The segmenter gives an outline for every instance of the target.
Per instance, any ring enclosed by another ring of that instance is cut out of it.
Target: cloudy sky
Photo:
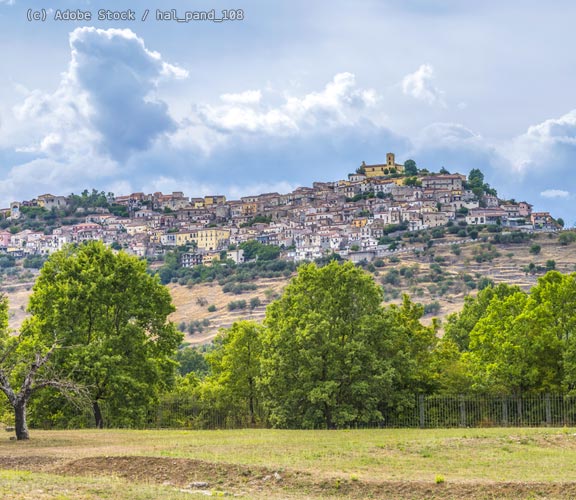
[[[117,193],[183,190],[190,196],[220,193],[232,197],[267,191],[285,192],[316,180],[337,180],[362,164],[382,162],[387,152],[396,152],[398,162],[412,157],[420,167],[464,173],[479,167],[502,197],[531,201],[537,210],[548,210],[571,225],[576,222],[576,93],[576,1],[486,0],[477,3],[459,0],[203,0],[164,2],[125,2],[0,0],[0,205],[45,193],[66,194],[93,187]],[[175,9],[180,18],[188,11],[243,10],[243,20],[219,22],[201,21],[182,23],[156,20],[156,8]],[[120,10],[134,8],[136,21],[97,20],[99,9]],[[67,10],[92,13],[91,21],[57,21],[54,16]],[[27,20],[44,7],[45,21]]]

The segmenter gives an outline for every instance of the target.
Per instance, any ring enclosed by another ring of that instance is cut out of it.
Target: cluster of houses
[[[557,228],[554,219],[546,212],[533,212],[530,203],[505,202],[487,193],[480,198],[465,187],[466,176],[458,174],[419,175],[409,183],[403,174],[404,166],[396,163],[394,153],[388,153],[384,164],[368,165],[364,163],[346,179],[333,182],[314,182],[312,187],[301,187],[288,194],[268,193],[228,200],[220,195],[190,198],[181,192],[144,194],[136,193],[115,197],[111,202],[126,207],[128,217],[117,217],[104,208],[89,210],[82,223],[57,227],[49,234],[27,230],[18,232],[0,231],[0,251],[20,257],[32,254],[49,254],[62,248],[65,244],[97,239],[142,257],[160,255],[170,248],[187,245],[194,249],[183,256],[182,265],[189,266],[210,263],[225,256],[242,263],[242,251],[230,250],[245,241],[254,240],[283,248],[285,258],[297,261],[316,259],[333,252],[352,259],[355,253],[370,257],[386,249],[378,242],[394,225],[401,225],[411,232],[444,226],[458,217],[471,225],[495,224],[519,230],[546,230]],[[45,194],[31,201],[14,202],[0,213],[7,219],[16,220],[22,217],[22,206],[37,206],[47,210],[67,208],[67,197]]]

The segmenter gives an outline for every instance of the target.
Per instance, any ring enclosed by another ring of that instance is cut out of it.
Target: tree
[[[414,176],[418,174],[418,169],[415,161],[411,159],[409,159],[405,161],[404,166],[404,173],[409,176]]]
[[[52,339],[55,335],[64,349],[57,350],[52,357],[55,366],[71,374],[73,380],[87,388],[96,424],[100,428],[105,425],[101,405],[106,402],[111,417],[117,425],[131,425],[145,418],[147,407],[171,381],[176,363],[172,358],[183,336],[167,318],[174,310],[168,290],[158,282],[157,278],[146,274],[146,262],[122,252],[116,253],[100,242],[93,241],[77,246],[69,246],[51,255],[42,269],[33,290],[28,309],[37,325],[41,338]]]
[[[214,375],[207,380],[207,386],[213,385],[217,386],[217,390],[212,392],[219,395],[220,406],[235,415],[242,414],[248,414],[250,425],[256,424],[256,412],[259,401],[259,395],[257,387],[257,379],[260,373],[260,363],[262,348],[262,326],[252,321],[240,321],[235,323],[228,329],[220,332],[214,342],[215,348],[206,356]]]
[[[332,262],[321,268],[313,264],[300,266],[298,274],[286,288],[282,297],[268,306],[265,321],[266,330],[263,339],[260,385],[271,423],[276,427],[332,428],[382,418],[377,406],[392,393],[397,373],[390,360],[396,334],[393,314],[384,315],[381,307],[382,293],[370,275],[348,262],[342,264]]]
[[[451,340],[461,351],[465,351],[469,350],[470,333],[473,329],[478,321],[484,316],[488,307],[492,300],[502,301],[507,297],[517,292],[520,292],[520,288],[516,286],[511,286],[503,283],[498,285],[489,285],[485,287],[474,297],[469,296],[465,298],[464,306],[460,312],[448,316],[446,325],[444,338]]]
[[[477,323],[470,334],[470,351],[464,355],[469,364],[470,372],[478,389],[501,392],[509,392],[518,395],[528,392],[553,391],[560,389],[562,380],[561,369],[562,350],[560,341],[551,330],[544,327],[545,318],[535,310],[531,297],[522,292],[517,292],[501,300],[492,300],[487,308],[486,313]]]
[[[25,440],[29,439],[27,420],[27,406],[33,394],[44,387],[52,387],[62,390],[77,390],[76,386],[68,381],[58,377],[47,369],[47,364],[58,346],[58,342],[55,338],[51,346],[45,345],[37,336],[33,320],[27,320],[23,326],[22,332],[19,336],[10,335],[8,327],[8,300],[3,295],[0,299],[0,389],[5,395],[14,412],[15,428],[17,440]]]
[[[176,353],[175,358],[179,365],[178,370],[181,376],[185,376],[189,373],[194,373],[198,378],[202,378],[207,375],[209,371],[209,367],[204,355],[196,348],[193,347],[181,346]]]
[[[530,254],[534,255],[538,255],[541,251],[541,246],[537,244],[532,244],[529,249]]]

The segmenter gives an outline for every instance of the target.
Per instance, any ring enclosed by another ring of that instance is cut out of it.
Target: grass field
[[[251,430],[223,431],[33,431],[30,442],[0,441],[0,499],[174,499],[229,495],[258,499],[307,498],[576,498],[576,429],[505,429],[307,431]]]

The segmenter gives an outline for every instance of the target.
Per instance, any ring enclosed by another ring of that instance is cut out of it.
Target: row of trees
[[[446,326],[446,333],[440,344],[444,364],[442,390],[446,392],[472,390],[509,393],[517,395],[539,392],[572,392],[576,387],[576,274],[564,275],[556,271],[550,271],[538,280],[538,284],[528,293],[515,286],[503,284],[485,288],[474,298],[468,298],[461,312],[450,317]]]
[[[248,414],[250,423],[257,424],[257,409],[264,409],[267,425],[291,428],[331,428],[378,421],[387,413],[407,404],[415,392],[430,391],[428,370],[436,341],[435,325],[427,328],[420,323],[423,307],[413,303],[406,297],[401,305],[382,307],[382,292],[369,275],[349,262],[342,264],[334,261],[323,267],[311,264],[301,266],[297,275],[287,287],[282,297],[268,307],[263,325],[243,320],[219,334],[212,351],[206,355],[211,371],[202,381],[192,373],[186,376],[187,391],[178,391],[178,397],[197,400],[200,407],[216,409],[229,415]]]
[[[268,306],[263,324],[241,320],[219,334],[209,352],[176,351],[183,337],[167,319],[173,309],[167,289],[146,272],[146,263],[121,252],[116,253],[96,241],[54,253],[43,267],[29,303],[30,316],[17,337],[8,333],[6,299],[0,300],[0,387],[14,413],[18,439],[27,439],[26,411],[30,403],[35,424],[72,422],[78,412],[71,403],[91,409],[97,427],[105,426],[104,404],[111,426],[142,426],[151,418],[149,412],[159,400],[179,402],[232,417],[244,414],[248,423],[287,428],[331,428],[379,422],[410,409],[416,394],[459,394],[465,392],[522,394],[557,391],[573,391],[576,387],[576,274],[547,273],[529,293],[505,284],[487,286],[473,298],[467,298],[462,311],[448,318],[443,338],[438,338],[439,323],[424,326],[420,321],[425,309],[404,296],[401,304],[382,306],[382,290],[368,273],[350,263],[303,264],[280,298]]]
[[[195,401],[197,408],[233,415],[245,414],[250,422],[289,428],[339,427],[379,422],[391,415],[398,415],[414,404],[414,394],[504,394],[518,396],[548,392],[573,392],[576,386],[576,274],[563,275],[555,271],[548,272],[528,294],[516,286],[490,284],[473,297],[467,298],[462,311],[448,317],[443,338],[436,337],[438,323],[426,328],[420,323],[423,307],[413,303],[405,295],[401,305],[381,306],[381,291],[367,274],[350,264],[333,262],[320,269],[314,264],[302,266],[282,297],[268,307],[264,324],[243,321],[220,333],[211,352],[206,357],[209,367],[200,378],[193,373],[186,375],[186,390],[178,396]],[[257,422],[258,416],[265,415],[265,421]]]

